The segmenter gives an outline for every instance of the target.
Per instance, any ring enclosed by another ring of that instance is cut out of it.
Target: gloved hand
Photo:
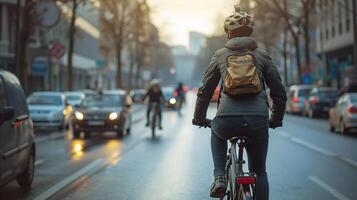
[[[269,124],[269,128],[270,128],[274,129],[278,127],[282,127],[283,124],[281,120],[277,120],[272,117],[273,118],[270,118],[268,122]]]
[[[192,121],[192,124],[200,127],[210,127],[211,125],[211,120],[207,119],[198,119],[194,118]]]

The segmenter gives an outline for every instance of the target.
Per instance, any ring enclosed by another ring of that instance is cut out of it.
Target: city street
[[[158,199],[162,200],[173,199],[209,199],[208,191],[212,180],[212,163],[210,151],[210,130],[191,126],[191,119],[194,101],[191,99],[184,109],[184,117],[179,117],[175,111],[165,111],[164,116],[163,129],[156,140],[151,139],[150,130],[144,127],[144,109],[134,113],[135,124],[131,135],[119,140],[109,133],[104,136],[97,134],[88,139],[71,140],[71,133],[58,133],[46,138],[38,136],[36,176],[32,191],[27,194],[21,194],[15,182],[3,187],[0,191],[0,199],[87,199]],[[324,119],[310,119],[297,116],[287,115],[284,122],[284,127],[275,131],[270,131],[270,145],[267,165],[270,184],[270,199],[321,199],[330,200],[337,199],[341,200],[354,199],[357,195],[355,188],[355,181],[357,177],[357,136],[342,136],[328,131],[328,122]],[[210,116],[214,114],[215,104],[210,107]]]

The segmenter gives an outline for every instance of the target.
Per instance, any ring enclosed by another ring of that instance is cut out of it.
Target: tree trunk
[[[288,81],[288,77],[287,62],[287,38],[288,40],[287,35],[288,37],[287,32],[287,31],[285,28],[284,33],[283,49],[284,68],[284,82],[287,87],[289,85]]]
[[[299,42],[300,44],[299,37],[297,36],[292,38],[294,38],[294,41],[295,51],[296,60],[298,75],[297,84],[300,84],[301,82],[301,74],[302,76],[301,69],[301,64],[300,49]]]
[[[77,0],[73,0],[72,14],[71,19],[69,30],[69,38],[68,57],[68,73],[67,88],[69,91],[73,90],[73,58],[75,34],[75,28],[76,14],[78,5]]]
[[[135,63],[135,56],[133,46],[135,44],[129,44],[129,57],[130,61],[129,66],[129,81],[128,86],[129,90],[132,90],[133,88],[133,75]]]
[[[117,64],[116,81],[116,87],[118,88],[122,88],[122,45],[120,44],[118,46],[117,44],[116,50],[117,60]]]
[[[303,25],[304,29],[305,49],[305,63],[307,67],[310,67],[310,49],[309,45],[310,41],[310,36],[309,32],[310,28],[309,22],[310,24],[309,13],[309,5],[305,5],[307,6],[304,6],[304,19],[305,17],[304,26]]]

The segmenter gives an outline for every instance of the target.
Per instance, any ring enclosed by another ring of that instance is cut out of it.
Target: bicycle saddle
[[[244,136],[236,136],[238,137],[234,137],[229,140],[231,143],[237,143],[239,141],[243,141],[248,142],[252,140],[248,137]]]

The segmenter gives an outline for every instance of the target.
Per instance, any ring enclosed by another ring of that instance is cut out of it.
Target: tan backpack
[[[253,55],[249,53],[243,54],[236,54],[232,55],[227,58],[227,71],[226,75],[224,79],[223,87],[223,91],[227,94],[232,96],[248,94],[257,94],[263,90],[263,85],[260,78],[258,69],[254,61]]]

